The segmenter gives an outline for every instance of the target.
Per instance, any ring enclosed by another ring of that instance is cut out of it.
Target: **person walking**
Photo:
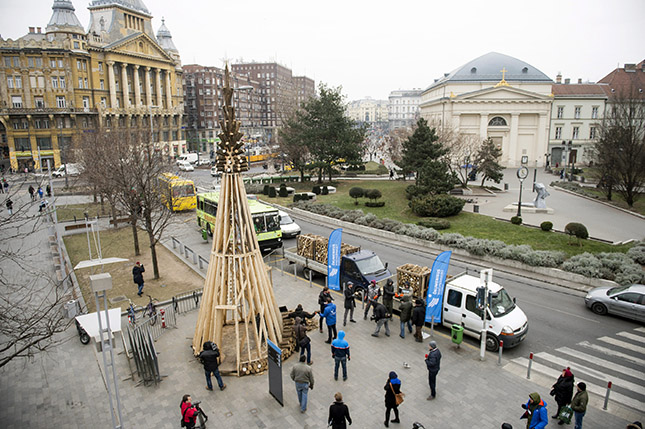
[[[311,365],[313,362],[311,359],[311,341],[307,334],[306,325],[300,317],[296,317],[295,322],[294,332],[296,340],[296,345],[300,350],[300,356],[304,355],[305,351],[307,352],[307,364]]]
[[[332,298],[328,296],[327,300],[327,304],[321,317],[325,319],[328,331],[328,339],[326,342],[327,344],[331,344],[332,340],[337,338],[336,319],[336,305],[332,302]]]
[[[588,401],[588,394],[586,390],[586,385],[583,381],[577,384],[576,389],[577,391],[571,402],[571,407],[574,412],[574,420],[575,422],[574,429],[582,429],[583,418],[586,412]]]
[[[415,302],[414,307],[412,311],[412,315],[411,319],[412,323],[415,327],[415,331],[414,336],[416,342],[423,342],[422,329],[425,323],[425,306],[423,301],[418,298]]]
[[[389,174],[389,180],[394,180],[394,171],[391,167]]]
[[[34,201],[35,199],[35,189],[31,184],[28,189],[28,191],[30,195],[31,201]]]
[[[389,373],[389,377],[384,387],[385,393],[385,408],[386,406],[384,426],[389,428],[390,415],[393,409],[395,418],[390,422],[395,423],[400,423],[398,405],[396,402],[396,394],[401,393],[401,381],[397,376],[396,372],[392,371]]]
[[[145,272],[144,266],[138,260],[132,270],[133,282],[138,285],[138,290],[137,294],[140,298],[143,293],[142,293],[144,285],[143,273]]]
[[[350,352],[350,348],[348,343],[345,339],[345,332],[341,330],[338,335],[338,338],[333,341],[331,345],[331,352],[335,362],[334,365],[334,378],[337,382],[338,376],[339,366],[342,366],[343,377],[343,381],[346,381],[348,377],[347,372],[347,361],[351,359]]]
[[[552,418],[557,419],[563,407],[571,403],[573,395],[574,381],[574,377],[568,366],[567,368],[563,369],[561,374],[554,385],[552,387],[550,394],[554,397],[558,407]],[[561,420],[560,425],[564,424]]]
[[[379,336],[379,333],[382,326],[385,325],[385,335],[389,337],[390,335],[389,322],[388,324],[389,319],[385,305],[380,303],[376,303],[374,311],[373,317],[376,323],[376,330],[372,334],[372,336],[377,337]]]
[[[182,414],[182,418],[185,428],[194,428],[195,426],[197,414],[198,412],[195,406],[192,405],[192,400],[191,395],[187,394],[183,396],[182,401],[180,405],[180,409]]]
[[[375,280],[372,280],[369,286],[366,294],[366,298],[367,304],[364,311],[364,319],[366,321],[369,310],[371,306],[373,307],[378,300],[381,294],[380,288],[378,286]]]
[[[9,193],[9,183],[5,180],[7,179],[3,179],[3,181],[2,185],[4,189],[4,193]]]
[[[405,331],[406,325],[409,333],[413,333],[411,320],[412,316],[412,305],[411,298],[409,294],[405,294],[401,299],[401,304],[399,308],[400,314],[400,337],[405,339]]]
[[[41,200],[43,199],[44,193],[42,189],[43,188],[39,186],[37,192],[38,195]]]
[[[348,313],[350,317],[350,322],[357,322],[353,319],[353,315],[355,306],[355,296],[356,288],[351,281],[346,284],[344,291],[344,309],[343,326],[346,326]]]
[[[319,323],[319,330],[321,334],[323,331],[323,322],[322,315],[324,311],[327,304],[327,300],[328,298],[332,300],[333,302],[333,297],[332,297],[328,287],[324,286],[322,291],[320,293],[318,299],[318,303],[320,306],[320,311],[319,313],[321,316]]]
[[[6,183],[6,179],[3,177],[0,182],[0,193],[4,193],[4,183]]]
[[[51,187],[48,183],[46,187],[46,195],[47,197],[51,197]]]
[[[13,200],[12,202],[11,198],[7,198],[6,203],[5,202],[8,212],[8,214],[11,216],[13,213]]]
[[[211,379],[211,375],[212,373],[215,377],[222,392],[227,386],[223,382],[218,368],[219,362],[220,353],[217,345],[209,341],[208,341],[203,344],[203,350],[198,356],[204,367],[206,380],[207,383],[206,390],[213,391],[213,387]]]
[[[312,369],[309,365],[306,364],[306,358],[304,355],[300,355],[299,361],[292,369],[290,375],[292,380],[294,381],[298,397],[301,413],[305,413],[307,409],[307,402],[309,389],[313,390],[314,386],[314,377]]]
[[[334,394],[335,402],[330,406],[329,410],[328,423],[328,427],[331,427],[333,429],[346,429],[347,425],[346,424],[347,421],[351,426],[352,422],[347,405],[343,403],[342,393],[338,392]]]
[[[430,341],[429,346],[429,352],[426,356],[425,362],[428,370],[429,378],[429,384],[431,392],[430,396],[428,396],[427,400],[431,400],[435,399],[436,395],[436,378],[438,373],[440,369],[441,353],[439,350],[435,341]]]
[[[542,400],[537,392],[529,394],[529,400],[526,404],[522,404],[522,406],[526,411],[522,417],[527,419],[526,429],[542,429],[546,427],[548,423],[548,414],[546,402]]]
[[[393,308],[393,301],[395,293],[394,289],[394,285],[392,279],[388,279],[383,289],[383,304],[385,305],[388,316],[390,320],[392,320]]]

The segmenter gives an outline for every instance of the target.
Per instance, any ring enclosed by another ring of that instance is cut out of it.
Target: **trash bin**
[[[75,318],[78,314],[78,304],[76,300],[69,300],[71,301],[67,301],[64,305],[67,315],[68,318],[71,319]]]
[[[453,324],[451,328],[452,334],[452,342],[458,345],[462,343],[463,339],[463,333],[464,329],[461,325]]]
[[[206,229],[202,229],[202,236],[203,240],[207,241],[208,239],[208,234]]]
[[[475,205],[477,204],[473,205],[473,212],[475,213],[479,213],[479,205]]]
[[[504,190],[507,191],[509,190],[509,185],[508,183],[504,183]]]

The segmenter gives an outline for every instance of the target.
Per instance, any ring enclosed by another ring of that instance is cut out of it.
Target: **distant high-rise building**
[[[51,159],[55,167],[66,161],[72,138],[99,127],[144,127],[152,123],[153,136],[169,155],[177,155],[186,150],[182,129],[183,105],[180,55],[164,22],[155,37],[151,23],[152,16],[141,0],[93,0],[88,7],[91,15],[87,33],[77,18],[71,0],[54,0],[52,16],[44,32],[38,27],[30,27],[28,34],[15,40],[0,38],[0,143],[2,162],[16,169],[39,168],[42,159]]]

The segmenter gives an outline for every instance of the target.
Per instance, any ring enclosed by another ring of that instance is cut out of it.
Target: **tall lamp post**
[[[565,151],[565,159],[566,163],[564,167],[565,173],[569,165],[569,160],[571,157],[571,153],[573,145],[571,140],[567,141],[563,140],[562,142],[563,148],[564,153]],[[572,165],[570,173],[568,180],[572,182],[573,170],[573,162],[572,160]]]
[[[517,217],[521,217],[522,194],[523,181],[528,177],[529,172],[528,168],[524,165],[523,165],[518,169],[516,174],[520,182],[519,197],[518,204]]]

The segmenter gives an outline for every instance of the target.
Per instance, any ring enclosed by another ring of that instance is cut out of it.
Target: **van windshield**
[[[497,294],[497,296],[492,298],[491,302],[490,309],[494,317],[499,317],[509,313],[515,308],[515,304],[508,294],[505,289],[501,289]]]
[[[364,275],[372,274],[375,273],[380,272],[385,270],[385,268],[378,256],[374,255],[373,257],[367,259],[355,261],[358,268],[360,272]]]

